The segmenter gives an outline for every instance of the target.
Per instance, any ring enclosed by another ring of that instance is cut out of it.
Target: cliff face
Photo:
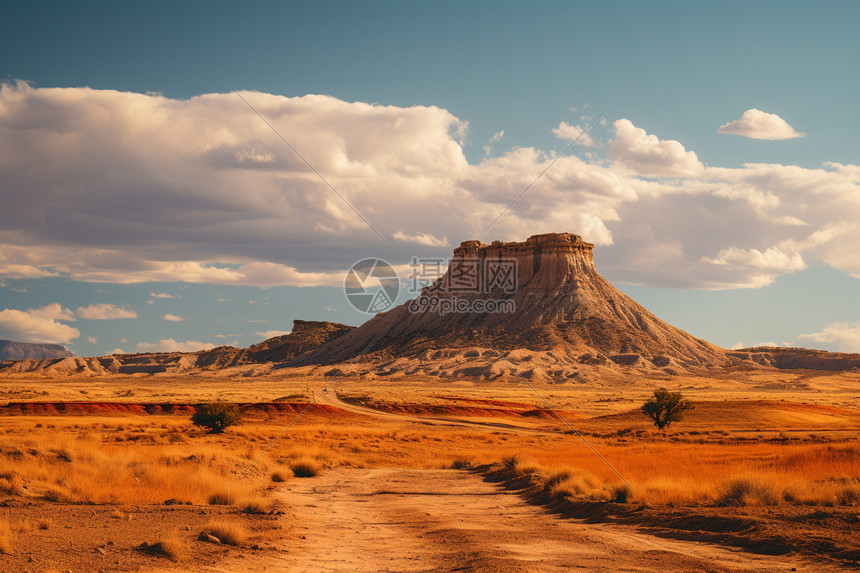
[[[18,342],[7,340],[0,340],[0,361],[13,360],[31,360],[54,359],[70,357],[74,356],[65,346],[58,344],[50,344]]]
[[[559,352],[587,363],[599,362],[634,363],[640,358],[658,364],[713,365],[730,363],[724,350],[665,323],[606,281],[594,268],[593,245],[568,232],[532,236],[525,242],[483,244],[477,241],[467,241],[455,250],[446,274],[424,290],[417,300],[378,315],[354,331],[299,358],[298,364],[343,362],[357,355],[373,341],[371,352],[388,357],[413,356],[429,349],[475,346],[500,350],[524,349]]]
[[[258,363],[273,362],[287,362],[310,350],[314,349],[355,329],[355,327],[336,323],[298,320],[294,320],[292,333],[268,339],[258,344],[251,346],[245,350],[251,360]]]
[[[860,369],[860,354],[831,352],[820,350],[797,348],[759,347],[745,349],[729,352],[729,356],[739,360],[750,361],[763,366],[768,366],[783,369],[800,369],[840,371]]]

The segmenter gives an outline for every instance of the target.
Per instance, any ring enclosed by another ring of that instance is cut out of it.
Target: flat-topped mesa
[[[571,233],[551,233],[531,236],[524,242],[494,242],[488,245],[474,240],[464,242],[456,249],[444,274],[422,290],[421,297],[376,316],[360,327],[298,358],[293,364],[329,364],[351,360],[363,355],[368,344],[373,343],[373,353],[384,358],[424,356],[425,351],[447,348],[492,348],[498,351],[521,349],[551,351],[557,360],[586,364],[612,362],[611,357],[625,355],[618,360],[638,359],[657,360],[660,364],[715,365],[729,363],[725,351],[667,324],[614,287],[596,271],[593,259],[594,245]]]
[[[530,236],[525,242],[510,242],[494,241],[489,245],[476,240],[465,241],[461,243],[460,247],[454,249],[454,257],[463,257],[476,256],[481,257],[516,256],[536,254],[575,253],[583,255],[587,260],[593,261],[593,252],[594,244],[586,242],[578,235],[567,233],[548,233]]]
[[[542,290],[555,289],[569,283],[575,284],[595,272],[593,257],[593,244],[585,241],[578,235],[567,233],[549,233],[531,236],[525,242],[509,242],[495,241],[488,245],[476,240],[466,241],[456,248],[447,274],[425,294],[441,294],[439,289],[451,279],[451,274],[471,261],[477,261],[479,276],[484,277],[492,274],[491,265],[513,265],[517,289]]]

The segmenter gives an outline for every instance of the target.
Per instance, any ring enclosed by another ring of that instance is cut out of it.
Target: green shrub
[[[680,392],[671,392],[664,388],[659,388],[653,392],[653,396],[640,408],[652,421],[656,427],[660,430],[674,422],[680,421],[683,417],[683,413],[692,408],[692,404],[689,401],[685,400]]]
[[[208,403],[196,405],[196,412],[192,415],[191,422],[196,425],[207,428],[210,433],[221,433],[228,427],[240,423],[241,419],[241,414],[237,405],[220,402]]]

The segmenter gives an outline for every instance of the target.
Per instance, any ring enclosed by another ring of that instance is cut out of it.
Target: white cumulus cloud
[[[166,321],[177,322],[181,322],[184,320],[182,317],[168,313],[161,318]]]
[[[255,332],[256,335],[263,337],[263,339],[267,339],[279,336],[286,335],[291,333],[291,331],[274,330],[265,331]]]
[[[703,166],[695,152],[687,151],[680,142],[673,140],[661,140],[654,135],[647,134],[645,130],[637,127],[629,120],[621,119],[614,122],[616,137],[610,142],[608,156],[636,174],[651,177],[688,177],[702,174]]]
[[[557,138],[572,141],[576,141],[576,145],[581,145],[587,147],[592,147],[596,145],[595,140],[586,132],[584,128],[576,125],[572,125],[562,121],[557,127],[553,129],[553,132]]]
[[[484,153],[488,156],[492,151],[493,147],[493,143],[497,142],[497,141],[501,140],[504,135],[504,130],[500,130],[502,131],[497,132],[492,136],[487,144],[483,146]]]
[[[99,304],[93,304],[86,307],[79,307],[76,312],[79,317],[89,320],[133,319],[138,317],[136,311],[108,303],[101,303]]]
[[[0,310],[0,338],[23,342],[46,343],[67,343],[80,336],[80,331],[61,322],[62,321],[75,321],[74,315],[68,309],[64,308],[58,303],[53,303],[40,308],[25,310],[8,309]]]
[[[439,238],[429,233],[417,233],[413,235],[409,235],[402,231],[398,231],[392,235],[396,239],[400,241],[416,243],[421,245],[439,247],[443,247],[448,246],[448,242],[445,237]]]
[[[136,345],[137,352],[193,352],[203,350],[209,350],[215,347],[213,344],[193,341],[178,342],[172,338],[162,339],[155,343],[141,342]]]
[[[783,140],[804,137],[805,133],[799,133],[782,118],[778,115],[752,108],[744,112],[740,118],[723,125],[718,129],[718,133],[738,135],[754,139],[767,140]]]
[[[860,322],[846,322],[842,323],[832,323],[824,327],[818,332],[807,334],[802,334],[797,337],[797,343],[799,346],[838,352],[860,353]]]

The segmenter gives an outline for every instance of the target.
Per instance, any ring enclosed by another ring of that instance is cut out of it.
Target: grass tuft
[[[547,480],[546,485],[552,495],[558,498],[589,499],[594,499],[598,492],[603,493],[602,483],[596,477],[589,473],[578,469],[571,469],[562,471],[552,474]]]
[[[720,505],[740,506],[777,505],[782,497],[779,485],[762,475],[739,476],[730,480],[723,489],[724,494],[719,500]]]
[[[210,495],[208,499],[208,505],[232,505],[236,503],[236,497],[234,493],[229,491],[225,491],[217,492]]]
[[[142,551],[154,555],[165,557],[174,561],[178,561],[184,557],[187,551],[186,545],[174,533],[166,538],[152,544],[143,543],[137,548]]]
[[[315,460],[307,458],[303,458],[290,463],[290,467],[295,477],[302,478],[315,477],[322,471],[322,465]]]
[[[74,503],[79,501],[78,497],[68,489],[62,486],[56,485],[49,488],[43,495],[44,499],[57,503]]]
[[[262,498],[252,498],[244,501],[240,504],[244,513],[251,514],[269,514],[273,509],[273,502]]]
[[[248,531],[240,524],[232,522],[222,521],[213,521],[204,526],[203,531],[217,538],[223,543],[231,545],[240,545],[244,543],[249,536]]]
[[[459,457],[454,460],[451,465],[451,469],[457,469],[462,470],[471,468],[473,464],[472,460],[467,458]]]
[[[616,484],[611,490],[612,501],[619,503],[628,503],[632,497],[632,489],[630,485],[626,484]]]

